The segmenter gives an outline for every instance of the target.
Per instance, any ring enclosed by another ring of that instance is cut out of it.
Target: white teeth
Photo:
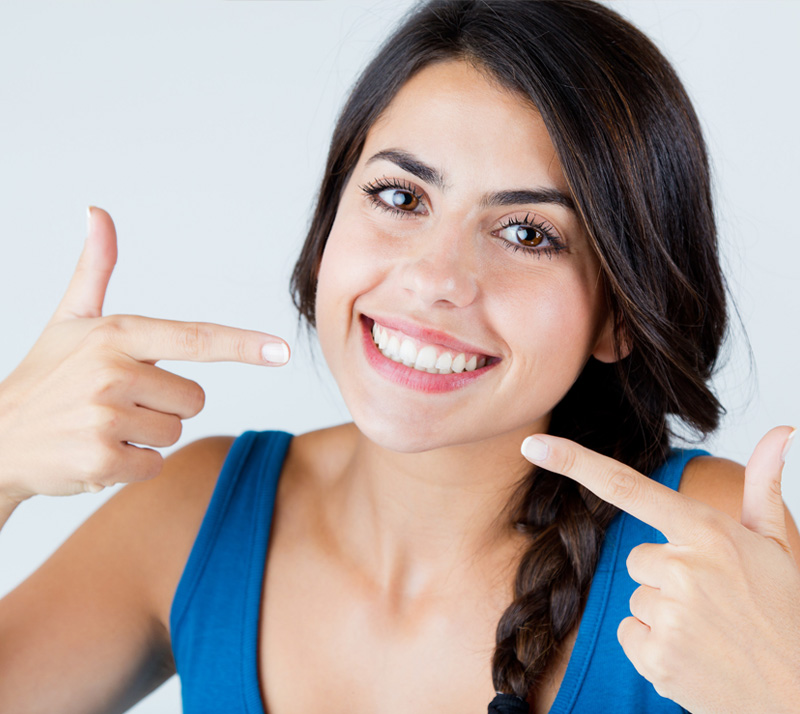
[[[434,366],[440,373],[446,374],[451,372],[452,358],[449,352],[445,352],[439,357]]]
[[[436,351],[434,347],[429,345],[424,347],[419,351],[414,364],[414,368],[427,370],[433,368],[436,363]]]
[[[399,352],[400,360],[407,366],[413,366],[417,357],[417,351],[412,340],[404,339],[400,347],[400,354]]]
[[[399,340],[396,336],[392,335],[389,340],[387,344],[385,349],[387,357],[396,361],[400,361],[400,344]]]
[[[387,358],[418,370],[434,374],[450,374],[471,371],[486,365],[487,358],[474,355],[467,361],[465,353],[461,353],[453,357],[450,352],[444,352],[436,358],[436,348],[431,345],[426,345],[417,351],[414,341],[410,339],[401,340],[376,323],[373,323],[372,337],[378,348]]]

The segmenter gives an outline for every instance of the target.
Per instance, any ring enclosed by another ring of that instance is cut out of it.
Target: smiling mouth
[[[460,352],[441,345],[425,342],[405,334],[400,330],[383,326],[371,319],[372,325],[370,331],[374,343],[379,351],[388,359],[418,371],[431,374],[448,375],[474,371],[499,360],[492,356],[469,352]]]

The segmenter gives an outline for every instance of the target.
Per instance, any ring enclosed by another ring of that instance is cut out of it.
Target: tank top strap
[[[170,614],[170,626],[173,653],[181,683],[184,714],[215,711],[243,712],[263,714],[257,667],[258,629],[264,569],[278,480],[292,435],[281,431],[247,431],[234,441],[223,466],[191,552],[175,593]]]
[[[667,543],[664,534],[621,510],[610,524],[606,532],[571,656],[559,691],[549,714],[575,714],[592,711],[647,712],[651,714],[688,714],[679,705],[658,695],[651,683],[638,674],[617,640],[616,633],[619,623],[630,614],[629,599],[638,584],[629,577],[626,564],[627,556],[634,547],[645,542]],[[708,453],[701,450],[673,449],[664,463],[650,474],[651,478],[674,490],[678,489],[684,468],[690,459]]]
[[[710,455],[708,451],[700,449],[687,449],[673,448],[668,459],[650,475],[652,479],[673,490],[677,491],[685,468],[689,461],[698,456]],[[665,536],[657,529],[629,516],[633,523],[626,529],[637,537],[646,537],[647,541],[664,544],[668,542]],[[640,529],[644,529],[641,533],[637,533]]]

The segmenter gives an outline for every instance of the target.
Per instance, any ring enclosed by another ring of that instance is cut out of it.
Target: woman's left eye
[[[498,230],[492,233],[502,239],[504,247],[514,252],[522,250],[529,254],[539,256],[543,253],[551,255],[565,249],[565,246],[552,227],[545,222],[533,219],[527,214],[523,219],[515,218],[510,219]]]

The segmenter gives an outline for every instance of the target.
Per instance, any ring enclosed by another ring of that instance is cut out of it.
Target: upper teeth
[[[374,322],[372,330],[373,339],[380,351],[389,359],[421,371],[438,374],[448,374],[469,371],[485,366],[486,362],[486,357],[473,354],[459,353],[454,356],[451,352],[445,351],[438,353],[441,348],[428,344],[419,343],[397,331],[390,330]]]

